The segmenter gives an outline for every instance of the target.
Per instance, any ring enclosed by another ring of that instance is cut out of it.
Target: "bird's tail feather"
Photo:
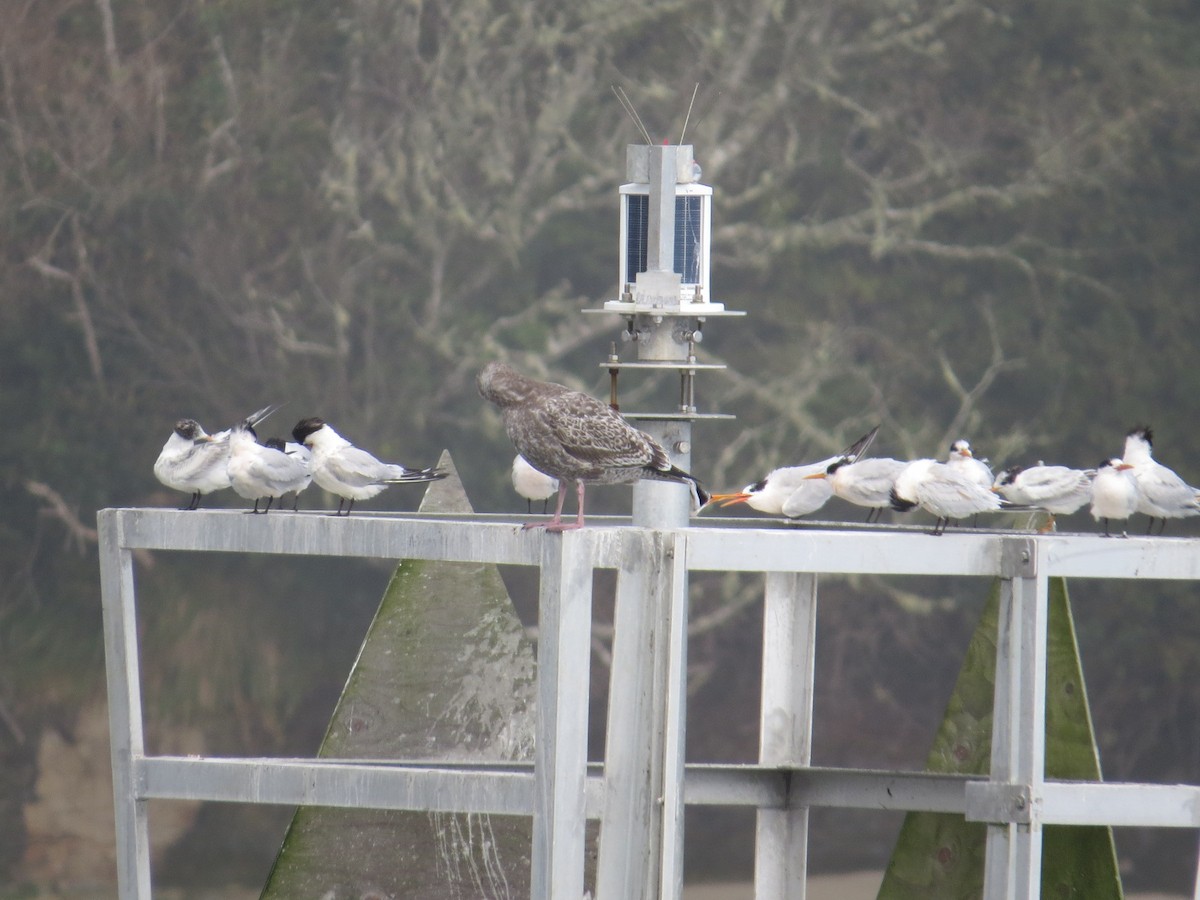
[[[245,423],[252,427],[256,426],[278,410],[283,404],[271,404],[258,410],[246,417]]]
[[[881,426],[877,425],[870,431],[861,437],[842,452],[841,456],[849,462],[854,462],[864,455],[876,437]]]
[[[392,472],[380,481],[387,483],[414,483],[435,481],[447,477],[448,473],[435,467],[426,468],[418,470],[410,469],[400,465],[395,465]]]
[[[694,489],[699,506],[703,507],[710,501],[710,495],[696,477],[673,465],[668,469],[662,470],[649,467],[645,470],[650,478],[688,484]]]
[[[890,493],[890,504],[892,509],[897,511],[904,512],[910,511],[918,505],[917,502],[900,496],[893,487]]]

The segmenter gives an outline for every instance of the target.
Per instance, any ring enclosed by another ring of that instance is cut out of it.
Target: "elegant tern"
[[[745,487],[740,492],[713,495],[712,500],[720,503],[722,507],[743,503],[760,512],[770,515],[797,518],[815,511],[823,506],[833,495],[833,489],[829,480],[823,477],[834,464],[853,462],[860,458],[873,441],[879,430],[878,425],[840,453],[820,461],[797,466],[777,468],[758,481]]]
[[[313,480],[321,487],[339,497],[339,506],[335,515],[340,516],[347,500],[345,515],[349,516],[355,501],[375,497],[391,484],[428,482],[446,477],[446,473],[434,468],[411,469],[402,465],[382,462],[370,453],[355,446],[320,418],[312,417],[300,420],[293,429],[293,439],[311,450],[311,468]]]
[[[1039,464],[1027,468],[1017,465],[1004,469],[995,479],[993,489],[1011,503],[1043,510],[1049,514],[1050,520],[1046,530],[1054,528],[1055,516],[1074,513],[1092,499],[1092,481],[1096,474],[1095,470],[1080,470],[1058,465]]]
[[[1138,485],[1139,497],[1137,511],[1149,517],[1148,534],[1152,531],[1156,519],[1161,520],[1160,535],[1165,528],[1167,519],[1193,516],[1200,513],[1200,490],[1190,485],[1174,471],[1154,460],[1152,456],[1152,431],[1147,425],[1132,430],[1127,434],[1124,447],[1123,462],[1130,466]]]
[[[199,507],[202,495],[230,487],[230,480],[227,469],[230,452],[230,429],[209,435],[195,419],[185,418],[177,421],[170,436],[164,445],[153,467],[156,478],[166,486],[191,495],[190,503],[184,509],[193,510]],[[279,407],[270,405],[247,416],[243,421],[252,427],[263,421]]]
[[[984,487],[990,489],[993,484],[993,474],[986,462],[975,458],[969,443],[962,438],[952,443],[945,463],[953,470],[958,472]]]
[[[897,476],[907,466],[908,462],[889,458],[873,458],[854,461],[839,459],[828,466],[825,471],[808,475],[809,479],[827,479],[833,495],[853,504],[869,509],[866,522],[876,521],[885,509],[891,506],[891,490]]]
[[[516,493],[527,500],[527,511],[532,513],[532,501],[537,500],[543,501],[543,513],[545,513],[547,500],[556,494],[559,488],[559,480],[536,469],[521,455],[517,454],[514,458],[511,470],[511,482]]]
[[[297,493],[307,487],[312,478],[308,462],[298,454],[289,454],[283,449],[281,441],[279,447],[259,443],[252,427],[243,423],[231,429],[230,452],[227,470],[233,491],[243,498],[254,501],[253,513],[259,513],[259,501],[266,499],[266,506],[261,512],[268,513],[274,501],[287,493]]]
[[[293,511],[298,511],[298,497],[311,483],[312,479],[311,468],[312,455],[310,450],[303,445],[292,441],[287,441],[278,437],[271,437],[264,442],[264,446],[283,452],[293,458],[302,461],[308,476],[294,491]]]
[[[983,512],[994,511],[1002,507],[1001,497],[990,489],[990,481],[987,487],[946,463],[931,459],[920,459],[909,463],[896,478],[891,494],[891,506],[898,511],[907,511],[917,506],[937,517],[932,534],[942,534],[949,523]]]
[[[1139,487],[1131,465],[1118,458],[1113,458],[1102,462],[1097,468],[1092,487],[1091,515],[1099,522],[1103,522],[1105,536],[1110,536],[1109,523],[1111,519],[1125,522],[1139,509]]]

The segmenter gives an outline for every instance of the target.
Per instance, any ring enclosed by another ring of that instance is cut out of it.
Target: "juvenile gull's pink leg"
[[[555,512],[552,519],[545,522],[531,522],[525,523],[522,527],[523,530],[545,527],[550,530],[558,530],[561,523],[561,514],[564,503],[566,490],[566,481],[561,481],[559,486],[557,504]]]
[[[582,528],[584,524],[584,501],[585,485],[582,480],[577,483],[577,504],[578,508],[576,520],[574,524],[565,524],[560,521],[553,521],[547,524],[547,530],[555,532],[560,532]],[[560,496],[563,489],[560,485]]]

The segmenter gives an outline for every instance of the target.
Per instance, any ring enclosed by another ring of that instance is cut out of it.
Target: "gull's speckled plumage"
[[[622,484],[648,478],[693,484],[701,505],[709,499],[694,477],[673,465],[667,452],[651,436],[634,427],[606,403],[557,383],[540,381],[522,375],[503,362],[491,362],[477,375],[479,394],[500,408],[506,432],[519,453],[536,469],[560,480],[560,506],[552,525],[558,525],[566,482],[575,483],[581,500],[584,484]]]

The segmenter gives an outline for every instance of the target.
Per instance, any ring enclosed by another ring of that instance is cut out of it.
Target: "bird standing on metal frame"
[[[631,425],[606,403],[557,383],[541,381],[522,375],[503,362],[489,362],[476,377],[480,395],[500,409],[506,432],[519,453],[536,469],[559,480],[558,501],[553,517],[547,522],[526,524],[524,528],[545,527],[554,533],[583,527],[585,484],[621,484],[646,479],[672,481],[690,486],[700,507],[710,498],[697,479],[673,464],[667,451],[652,437]],[[561,515],[568,483],[575,483],[577,496],[577,516],[574,523],[563,523]]]

